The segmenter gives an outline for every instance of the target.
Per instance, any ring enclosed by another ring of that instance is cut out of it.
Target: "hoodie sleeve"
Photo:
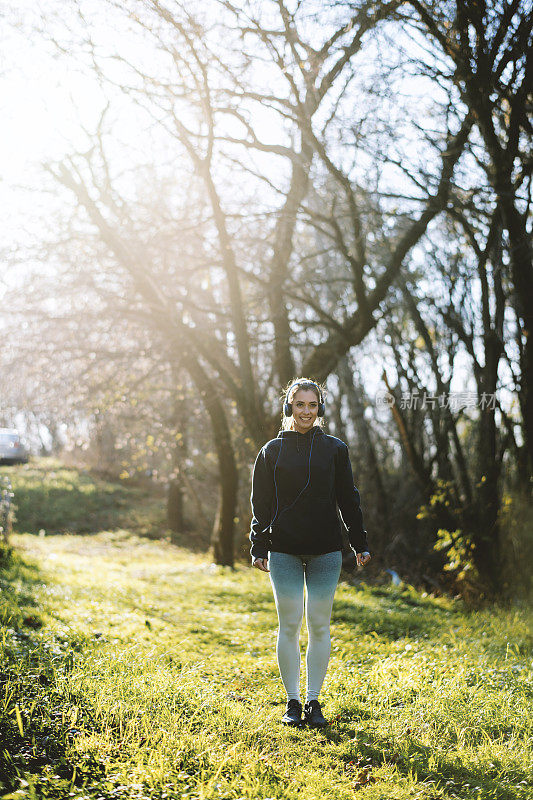
[[[272,509],[274,490],[272,476],[267,463],[264,448],[262,448],[257,456],[254,466],[252,480],[251,502],[253,515],[251,525],[251,529],[249,537],[252,544],[250,552],[253,558],[267,558],[270,544],[270,531],[269,524],[272,518]]]
[[[352,469],[347,446],[344,443],[337,453],[335,467],[335,478],[336,498],[343,522],[347,530],[350,544],[357,553],[368,551],[367,535],[363,525],[363,517],[360,502],[360,493],[354,485]]]

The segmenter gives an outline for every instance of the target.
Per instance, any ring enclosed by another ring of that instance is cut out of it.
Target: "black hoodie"
[[[347,445],[338,438],[324,433],[320,427],[314,426],[304,434],[294,431],[280,431],[277,437],[266,443],[257,456],[253,470],[251,499],[253,516],[250,535],[252,546],[250,551],[253,558],[267,558],[270,551],[298,554],[322,554],[342,549],[343,544],[337,504],[347,531],[350,544],[356,552],[368,551],[368,546],[360,504],[360,495],[354,483]]]

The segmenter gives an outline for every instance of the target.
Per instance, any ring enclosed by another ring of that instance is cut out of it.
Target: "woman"
[[[302,706],[299,689],[300,675],[300,657],[299,636],[304,611],[304,581],[307,588],[306,615],[308,642],[306,657],[307,691],[303,722],[315,727],[327,725],[318,698],[326,673],[331,650],[330,623],[334,595],[342,564],[342,539],[337,504],[359,565],[364,566],[370,559],[358,492],[354,485],[347,445],[339,439],[323,432],[322,425],[325,409],[322,391],[315,382],[302,378],[292,383],[285,392],[282,428],[277,437],[264,445],[256,459],[253,472],[251,501],[253,516],[250,535],[252,563],[255,568],[269,573],[278,615],[277,657],[281,678],[287,694],[287,707],[281,722],[291,725],[301,725]]]

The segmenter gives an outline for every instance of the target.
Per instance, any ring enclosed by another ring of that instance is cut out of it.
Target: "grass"
[[[37,533],[42,530],[46,533],[91,533],[113,527],[131,528],[148,533],[156,526],[163,527],[162,499],[154,495],[154,489],[147,486],[132,486],[125,482],[120,483],[95,478],[89,471],[66,466],[54,458],[42,458],[17,467],[0,467],[0,471],[10,477],[15,495],[16,516],[15,531]]]
[[[233,570],[212,566],[205,556],[119,528],[90,535],[13,536],[14,554],[5,557],[2,569],[0,695],[0,798],[189,798],[196,800],[354,798],[369,800],[504,798],[526,799],[533,781],[533,682],[531,611],[523,605],[468,611],[458,601],[418,594],[412,587],[338,586],[332,621],[332,655],[321,698],[331,724],[324,731],[286,729],[278,723],[285,703],[275,658],[276,614],[268,576],[242,565]]]

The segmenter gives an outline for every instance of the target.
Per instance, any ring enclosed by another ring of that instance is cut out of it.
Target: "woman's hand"
[[[254,567],[262,571],[269,572],[268,565],[268,558],[256,558],[253,563],[253,567]]]
[[[364,553],[357,553],[356,555],[357,561],[357,565],[360,566],[364,566],[368,563],[371,558],[371,557],[370,553],[366,552],[362,552]]]

